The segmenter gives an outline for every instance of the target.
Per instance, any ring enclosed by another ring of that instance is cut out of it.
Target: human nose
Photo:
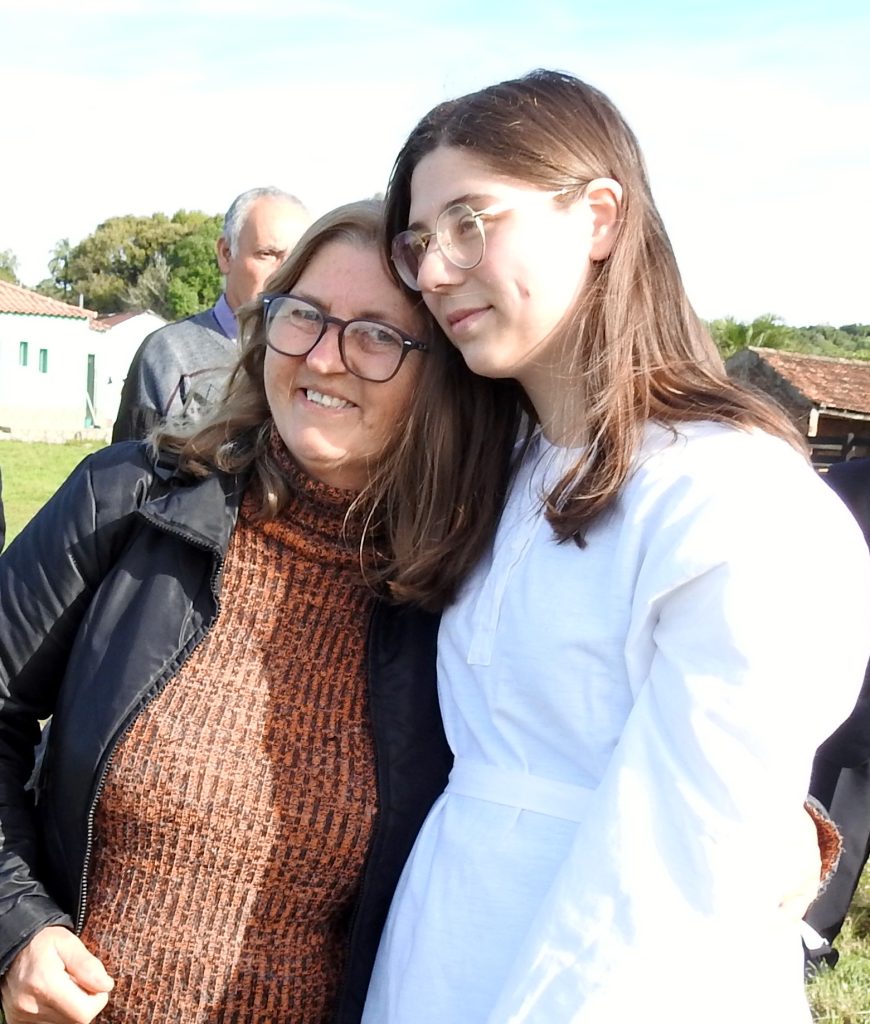
[[[306,356],[306,362],[310,367],[318,372],[325,374],[342,372],[345,368],[341,356],[339,339],[341,327],[333,322],[328,322],[321,337],[309,351]]]
[[[461,279],[464,272],[448,259],[437,236],[433,234],[428,241],[425,251],[420,259],[417,277],[417,282],[421,292],[436,291],[440,287],[456,283]]]

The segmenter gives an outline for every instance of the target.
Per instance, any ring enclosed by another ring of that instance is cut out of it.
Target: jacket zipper
[[[207,627],[199,631],[188,643],[188,651],[171,671],[156,681],[151,696],[142,701],[127,723],[113,738],[108,756],[104,764],[91,800],[88,814],[86,840],[82,865],[75,933],[80,936],[84,926],[88,894],[88,876],[93,846],[95,812],[117,749],[146,707],[159,695],[214,626],[220,611],[220,599],[217,587],[224,563],[223,555],[212,546],[190,536],[182,531],[149,518],[149,523],[164,532],[180,537],[186,542],[210,553],[215,557],[210,580],[210,588],[216,604],[215,613]]]

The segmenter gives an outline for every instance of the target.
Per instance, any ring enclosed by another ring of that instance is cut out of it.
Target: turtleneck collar
[[[357,493],[331,486],[308,475],[293,458],[273,423],[268,444],[269,455],[277,465],[288,484],[291,494],[290,500],[277,519],[262,525],[267,533],[280,533],[288,524],[297,533],[305,534],[327,549],[350,551],[353,558],[358,559],[358,551],[363,531],[360,516],[347,515]],[[250,522],[260,505],[259,496],[249,491],[242,508],[242,516]]]

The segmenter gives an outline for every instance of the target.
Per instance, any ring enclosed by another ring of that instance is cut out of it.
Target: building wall
[[[106,331],[93,330],[85,319],[21,314],[0,314],[0,429],[14,437],[38,440],[61,440],[78,435],[108,437],[116,417],[122,384],[133,355],[146,334],[162,325],[164,320],[148,312],[127,320]],[[89,359],[93,366],[93,381],[89,403],[88,379]],[[21,363],[21,342],[27,342],[27,365]]]
[[[99,396],[99,412],[101,424],[113,425],[117,415],[122,386],[132,359],[145,337],[166,323],[162,318],[150,312],[144,312],[119,323],[100,335],[98,384]]]
[[[870,456],[870,423],[866,419],[826,415],[823,411],[818,417],[816,436],[809,439],[813,452],[813,462],[818,466],[824,466],[847,459]]]
[[[848,458],[870,455],[870,423],[864,414],[843,412],[827,413],[823,407],[816,408],[808,398],[757,354],[749,349],[743,349],[726,360],[726,369],[730,378],[750,385],[776,400],[785,410],[807,439],[814,466],[823,470],[829,465]]]
[[[97,356],[99,337],[84,319],[23,314],[0,314],[0,426],[18,436],[39,436],[60,430],[76,432],[87,428],[87,372],[89,355]],[[22,343],[27,343],[26,366],[21,353]]]

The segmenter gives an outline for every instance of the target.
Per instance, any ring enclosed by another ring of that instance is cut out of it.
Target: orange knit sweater
[[[330,1020],[341,976],[349,919],[377,811],[374,751],[368,714],[365,666],[366,634],[374,597],[361,580],[353,545],[339,539],[349,497],[296,474],[299,492],[280,519],[260,526],[252,521],[253,502],[246,500],[226,558],[218,620],[181,670],[139,716],[116,751],[97,810],[89,908],[83,938],[117,982],[101,1020],[118,1024],[226,1022],[316,1024]]]

